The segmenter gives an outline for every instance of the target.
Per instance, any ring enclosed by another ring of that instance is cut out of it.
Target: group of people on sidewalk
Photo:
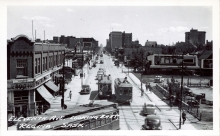
[[[148,92],[152,93],[152,89],[151,84],[146,82],[145,88],[146,86],[146,91],[150,91]],[[141,91],[141,98],[143,96],[144,92],[143,88]]]

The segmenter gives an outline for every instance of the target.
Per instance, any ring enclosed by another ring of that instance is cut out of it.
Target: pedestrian
[[[146,81],[145,88],[146,86],[146,91],[148,91],[148,83]]]
[[[84,80],[85,78],[85,72],[84,74]]]
[[[143,97],[143,93],[144,93],[143,89],[141,89],[141,97]]]
[[[71,100],[72,92],[70,90],[69,95],[70,100]]]
[[[170,99],[170,110],[172,110],[173,103],[174,99],[174,96],[172,94],[169,99]]]
[[[184,109],[182,113],[183,125],[185,123],[186,119],[186,114]]]
[[[148,89],[151,94],[152,92],[152,88],[149,82],[148,87]]]

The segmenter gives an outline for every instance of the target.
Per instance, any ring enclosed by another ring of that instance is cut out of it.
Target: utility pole
[[[143,70],[143,51],[141,51],[142,64],[141,75],[141,91],[144,91],[142,89],[142,82]],[[143,92],[141,92],[141,93],[142,93]]]
[[[180,99],[180,103],[179,107],[180,105],[179,109],[180,107],[180,112],[179,125],[179,129],[181,129],[181,122],[182,108],[182,97],[183,83],[183,64],[184,56],[182,52],[182,61],[181,74],[181,86]]]
[[[65,49],[64,51],[63,61],[63,65],[62,74],[63,74],[62,81],[62,94],[61,105],[62,109],[65,109],[64,99],[64,95],[65,89],[64,91],[65,87],[65,82],[64,73],[65,59],[67,53],[71,52],[73,51],[65,52]],[[76,54],[76,49],[75,52]]]

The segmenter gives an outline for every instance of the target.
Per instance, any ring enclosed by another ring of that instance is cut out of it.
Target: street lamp
[[[63,64],[63,68],[62,71],[63,75],[62,84],[62,94],[61,105],[62,109],[65,109],[64,105],[65,107],[64,102],[64,93],[65,89],[64,91],[65,86],[65,82],[64,73],[65,59],[67,53],[72,52],[74,51],[65,52],[64,50]],[[75,55],[76,53],[76,47],[75,49]],[[73,55],[74,57],[74,54]]]
[[[181,118],[182,104],[182,97],[183,83],[183,63],[184,57],[182,52],[182,60],[181,73],[181,86],[180,99],[180,112],[179,125],[179,129],[181,129]]]

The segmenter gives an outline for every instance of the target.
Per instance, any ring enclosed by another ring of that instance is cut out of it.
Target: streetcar
[[[116,99],[116,101],[121,103],[132,102],[133,87],[130,82],[127,81],[127,77],[123,78],[117,78],[114,80],[114,84]]]
[[[17,130],[118,130],[120,129],[119,124],[119,110],[117,106],[117,104],[110,102],[102,101],[102,102],[95,104],[89,104],[81,105],[76,107],[58,111],[55,111],[45,114],[31,117],[30,116],[31,120],[23,119],[23,121],[19,121],[17,125]]]
[[[101,98],[111,98],[112,96],[112,80],[111,75],[102,75],[101,78],[98,83],[98,97]]]

